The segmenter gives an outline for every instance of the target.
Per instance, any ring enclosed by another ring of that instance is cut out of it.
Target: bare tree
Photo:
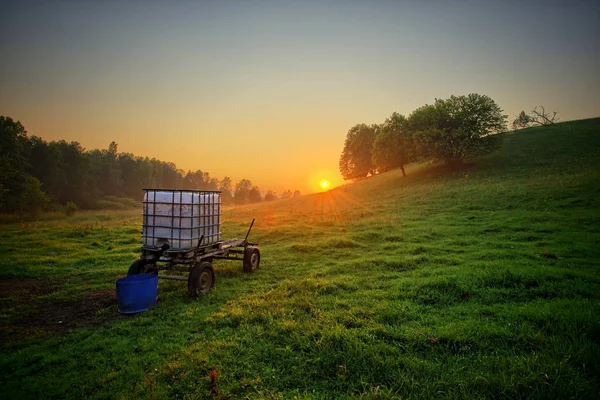
[[[532,123],[537,124],[542,126],[546,126],[550,125],[554,126],[559,120],[557,117],[557,112],[554,110],[552,116],[547,112],[543,106],[536,106],[531,112],[531,114],[529,117],[529,121]]]

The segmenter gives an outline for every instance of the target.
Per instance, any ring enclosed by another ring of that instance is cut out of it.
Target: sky
[[[513,120],[517,113],[541,104],[564,120],[600,117],[600,1],[342,1],[255,1],[251,0],[195,1],[0,1],[0,114],[20,120],[30,134],[49,140],[78,141],[85,149],[106,148],[111,141],[117,141],[119,151],[170,161],[185,170],[202,170],[217,178],[249,179],[263,191],[300,190],[303,194],[318,191],[320,180],[327,179],[335,186],[343,183],[337,165],[348,129],[359,123],[381,123],[395,111],[405,115],[437,98],[473,93],[489,95]]]

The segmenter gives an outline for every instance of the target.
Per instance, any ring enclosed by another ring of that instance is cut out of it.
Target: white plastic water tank
[[[193,191],[150,189],[146,189],[143,202],[143,213],[142,236],[144,245],[159,247],[167,243],[171,249],[188,249],[197,247],[199,239],[204,236],[201,247],[220,241],[220,192],[212,191]]]

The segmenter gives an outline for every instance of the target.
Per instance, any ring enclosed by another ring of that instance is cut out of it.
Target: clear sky
[[[263,190],[299,189],[304,193],[317,191],[320,179],[329,179],[334,185],[342,183],[337,164],[348,128],[358,123],[380,123],[395,111],[406,114],[435,99],[474,92],[491,96],[512,119],[522,108],[527,111],[540,104],[558,112],[562,120],[600,116],[600,1],[283,1],[74,1],[0,2],[0,113],[21,120],[30,134],[49,140],[78,140],[86,149],[105,148],[114,140],[122,151],[173,162],[180,168],[207,171],[214,177],[248,178]]]

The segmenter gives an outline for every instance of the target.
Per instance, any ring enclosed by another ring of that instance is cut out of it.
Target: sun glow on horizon
[[[322,190],[324,191],[329,189],[331,185],[329,181],[324,179],[322,179],[319,185],[321,189]]]

